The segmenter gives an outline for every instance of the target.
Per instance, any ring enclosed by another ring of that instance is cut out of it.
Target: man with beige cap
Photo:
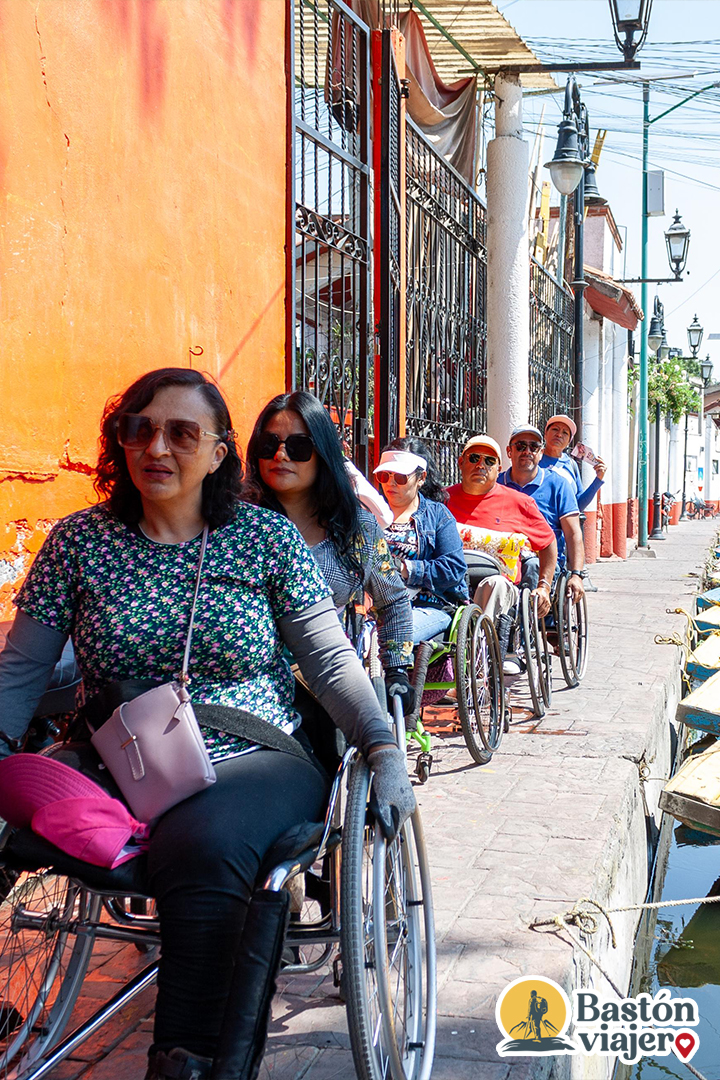
[[[468,526],[496,535],[525,537],[529,545],[538,554],[540,565],[540,578],[538,586],[533,592],[538,596],[538,614],[542,617],[550,611],[550,589],[557,557],[557,546],[554,533],[531,497],[497,483],[501,462],[501,452],[498,443],[488,435],[480,434],[467,440],[459,459],[461,482],[448,488],[447,507],[461,526]],[[492,573],[479,583],[473,599],[495,622],[504,659],[513,622],[513,610],[519,599],[520,564],[518,559],[513,571]]]

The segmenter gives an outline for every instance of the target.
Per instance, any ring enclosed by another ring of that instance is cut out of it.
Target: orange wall
[[[9,600],[53,520],[93,501],[90,478],[101,411],[106,398],[152,367],[193,363],[220,379],[243,442],[261,403],[284,388],[285,296],[286,92],[284,51],[286,4],[277,0],[16,0],[0,5],[0,415],[0,618],[10,615]],[[203,356],[191,359],[189,348],[202,348]]]

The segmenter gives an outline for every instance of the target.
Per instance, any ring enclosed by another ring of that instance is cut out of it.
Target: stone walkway
[[[556,912],[579,897],[598,895],[599,882],[608,872],[608,853],[629,793],[637,788],[637,764],[651,739],[653,719],[663,705],[677,650],[653,644],[655,634],[684,630],[684,620],[665,609],[690,605],[716,525],[709,521],[680,523],[657,548],[657,558],[605,561],[591,570],[598,592],[589,595],[591,646],[587,677],[579,689],[566,690],[556,661],[553,705],[540,723],[528,720],[521,678],[513,692],[514,719],[500,749],[487,766],[473,767],[460,735],[436,736],[434,769],[428,785],[416,789],[423,815],[433,873],[439,969],[438,1045],[433,1080],[518,1080],[547,1074],[553,1059],[504,1061],[496,1055],[495,999],[506,983],[523,974],[543,974],[566,983],[574,952],[555,936],[530,931],[527,924],[540,913]],[[282,979],[275,1005],[268,1049],[260,1076],[264,1080],[325,1080],[354,1077],[344,1009],[327,970],[316,975]],[[54,1080],[136,1080],[144,1075],[145,1053],[151,1038],[152,995],[150,991],[52,1074]],[[133,949],[101,945],[77,1012],[84,1017],[122,980],[147,962]]]

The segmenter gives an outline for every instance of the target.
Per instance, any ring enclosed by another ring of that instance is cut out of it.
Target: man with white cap
[[[576,495],[578,506],[581,511],[588,507],[603,484],[606,465],[602,459],[596,458],[593,466],[597,477],[584,489],[580,468],[576,460],[566,452],[577,431],[576,423],[566,414],[555,414],[548,419],[545,426],[545,449],[539,463],[541,469],[553,469],[569,480]]]
[[[558,568],[565,566],[566,552],[571,575],[568,588],[575,603],[584,593],[583,583],[585,557],[578,507],[574,492],[566,480],[554,470],[545,470],[538,468],[543,449],[543,437],[539,429],[529,423],[516,427],[511,433],[507,452],[511,462],[511,467],[497,478],[499,483],[531,497],[555,533],[558,549]]]
[[[498,484],[501,460],[501,452],[498,443],[488,435],[477,435],[467,441],[459,459],[461,482],[448,488],[448,508],[459,523],[493,533],[520,534],[526,537],[531,548],[538,554],[540,565],[540,580],[534,592],[538,595],[538,612],[541,617],[550,611],[550,588],[556,563],[557,547],[553,532],[533,500],[528,496]],[[494,573],[484,578],[477,587],[474,600],[495,621],[504,661],[514,621],[514,610],[519,598],[520,568],[518,564],[512,580],[506,573]]]

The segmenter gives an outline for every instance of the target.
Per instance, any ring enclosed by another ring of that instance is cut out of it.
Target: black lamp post
[[[610,0],[611,12],[616,43],[627,63],[632,61],[636,53],[643,44],[647,35],[652,4],[652,0]]]
[[[703,337],[704,329],[699,322],[696,313],[692,322],[687,330],[688,343],[693,359],[696,359]],[[680,520],[687,520],[686,505],[687,450],[688,432],[688,414],[686,410],[685,417],[684,450],[683,466],[682,509],[681,511]],[[701,364],[701,374],[705,368],[705,364]],[[712,369],[712,364],[710,367],[710,374]]]
[[[583,296],[586,285],[584,270],[584,221],[586,197],[586,170],[591,170],[588,200],[597,201],[602,200],[597,188],[594,165],[589,156],[590,130],[587,110],[581,99],[575,76],[571,74],[567,79],[562,120],[558,128],[558,139],[554,156],[546,165],[556,188],[564,196],[574,195],[574,262],[572,287],[574,296],[574,397],[573,410],[579,438],[582,438],[582,393],[584,370]]]
[[[655,430],[655,480],[653,498],[653,511],[652,530],[650,534],[650,539],[657,540],[665,539],[662,529],[661,520],[660,463],[660,434],[661,414],[659,395],[656,401]],[[648,334],[648,345],[656,353],[656,362],[659,370],[661,362],[667,358],[669,351],[664,325],[664,306],[656,295],[654,305],[654,310]]]

